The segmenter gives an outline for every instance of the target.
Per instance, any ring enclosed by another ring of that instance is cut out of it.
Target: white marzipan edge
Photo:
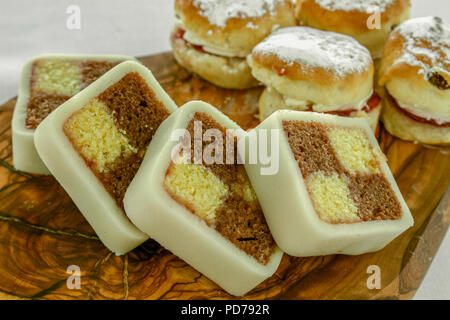
[[[39,155],[50,171],[64,188],[105,245],[112,251],[118,255],[125,254],[146,240],[149,237],[137,229],[127,218],[122,209],[118,207],[114,199],[107,191],[95,175],[86,165],[83,159],[73,147],[72,143],[63,132],[63,126],[65,122],[73,113],[82,108],[90,101],[130,72],[137,72],[144,79],[154,92],[156,96],[165,106],[169,112],[173,112],[177,107],[170,97],[166,94],[148,69],[137,62],[127,61],[116,66],[95,82],[63,104],[46,118],[37,128],[35,134],[35,144]]]
[[[27,114],[27,107],[30,95],[30,81],[33,63],[38,60],[49,59],[80,60],[90,60],[116,62],[131,60],[137,61],[136,59],[128,56],[112,55],[103,55],[81,54],[77,55],[57,54],[50,54],[46,55],[42,55],[31,58],[25,65],[22,71],[19,87],[18,98],[14,110],[12,122],[13,161],[15,169],[31,173],[48,175],[50,172],[40,158],[34,145],[34,130],[29,129],[25,126]]]
[[[348,118],[307,112],[283,110],[275,112],[255,129],[258,137],[260,129],[280,129],[279,150],[279,170],[277,174],[264,176],[260,174],[261,164],[246,164],[247,172],[258,197],[274,239],[282,250],[292,256],[317,256],[333,254],[342,254],[357,255],[380,250],[404,231],[413,225],[413,219],[388,166],[384,159],[381,164],[381,171],[390,184],[402,208],[402,218],[398,220],[361,222],[348,224],[330,224],[321,220],[315,211],[299,167],[290,148],[287,138],[283,132],[282,121],[287,120],[316,121],[326,124],[360,128],[366,132],[375,151],[382,154],[376,139],[367,122],[362,119]],[[241,158],[245,152],[240,149]],[[271,150],[270,146],[266,149]]]
[[[171,136],[172,132],[177,129],[185,129],[196,112],[204,112],[210,115],[225,128],[242,130],[239,126],[215,108],[204,102],[195,101],[186,104],[171,115],[160,127],[152,141],[142,164],[126,193],[124,201],[125,208],[128,216],[135,225],[166,248],[182,259],[233,295],[241,297],[275,272],[281,260],[282,252],[277,248],[267,265],[260,264],[255,259],[236,247],[228,240],[223,237],[215,230],[207,226],[205,222],[171,198],[164,188],[164,179],[171,160],[172,149],[177,145],[179,141],[172,141]]]

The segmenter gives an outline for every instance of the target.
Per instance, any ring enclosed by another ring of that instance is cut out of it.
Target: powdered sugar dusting
[[[269,12],[273,11],[277,4],[283,0],[194,0],[193,4],[200,9],[200,14],[207,18],[211,24],[221,27],[225,27],[228,20],[232,18],[253,18],[260,17]]]
[[[398,63],[404,62],[412,66],[416,66],[420,67],[419,73],[424,75],[425,80],[429,80],[432,75],[436,72],[440,72],[450,74],[450,26],[444,22],[441,18],[435,17],[423,17],[409,20],[398,26],[395,31],[402,35],[405,40],[403,55],[395,62]]]
[[[394,0],[315,0],[315,2],[325,9],[332,11],[340,10],[347,11],[353,11],[353,10],[367,13],[384,12],[388,6],[394,2]]]
[[[253,53],[260,54],[274,54],[283,61],[289,64],[298,63],[304,66],[315,67],[320,67],[331,71],[337,76],[342,77],[349,74],[356,73],[360,73],[368,69],[372,62],[372,59],[368,50],[351,37],[333,32],[328,32],[306,27],[289,27],[278,30],[268,37],[254,48]]]

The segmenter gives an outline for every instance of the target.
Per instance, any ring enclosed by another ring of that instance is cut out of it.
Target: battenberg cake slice
[[[273,174],[260,174],[265,166],[259,159],[253,163],[245,161],[248,174],[265,214],[268,224],[276,242],[283,251],[294,256],[312,256],[334,254],[347,254],[354,255],[380,250],[400,234],[413,225],[413,219],[374,136],[366,122],[358,119],[297,111],[277,111],[245,136],[245,144],[240,142],[240,154],[242,159],[249,159],[249,145],[252,140],[268,144],[267,149],[278,151],[279,162],[278,171]],[[275,130],[274,138],[263,140],[265,136],[272,137],[266,130]]]
[[[22,72],[19,88],[18,99],[14,111],[12,123],[13,160],[15,168],[19,170],[36,174],[49,174],[48,170],[38,155],[34,145],[34,132],[37,127],[53,110],[90,84],[119,63],[129,60],[135,60],[131,57],[114,55],[64,55],[40,55],[29,60],[25,65]]]
[[[260,206],[243,166],[237,159],[237,138],[242,131],[239,126],[218,110],[207,103],[195,101],[185,105],[172,114],[162,125],[154,137],[142,164],[126,193],[124,201],[126,212],[131,221],[143,231],[231,294],[238,296],[244,295],[276,271],[282,256],[271,235]]]
[[[66,102],[48,116],[38,127],[35,133],[35,145],[40,157],[51,172],[64,188],[103,242],[110,250],[119,255],[130,251],[148,238],[131,223],[123,211],[123,199],[125,192],[141,163],[148,145],[160,124],[178,107],[163,90],[147,68],[136,62],[129,61],[121,63],[91,85]]]

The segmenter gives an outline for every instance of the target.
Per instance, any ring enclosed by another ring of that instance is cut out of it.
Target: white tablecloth
[[[2,1],[0,5],[0,104],[17,94],[17,86],[22,66],[32,56],[44,53],[107,53],[140,56],[170,50],[168,36],[174,22],[173,0],[70,0],[16,0],[12,1]],[[417,299],[450,299],[450,233],[448,233],[423,282],[415,297]],[[413,6],[412,14],[414,17],[431,15],[438,15],[450,22],[450,0],[412,0]],[[66,25],[69,16],[66,12],[69,5],[78,5],[81,11],[81,30],[69,30]]]

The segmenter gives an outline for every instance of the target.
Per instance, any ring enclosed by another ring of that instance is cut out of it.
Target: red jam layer
[[[404,115],[415,121],[423,124],[427,124],[432,126],[444,128],[442,127],[450,127],[450,122],[440,123],[439,124],[436,120],[423,118],[412,113],[400,107],[396,100],[391,96],[389,94],[389,98],[392,105],[400,112]]]
[[[280,68],[274,68],[276,72],[279,76],[283,76],[287,74],[288,73],[287,69],[283,68],[279,69]]]
[[[180,40],[184,41],[185,45],[190,48],[192,48],[198,51],[203,53],[207,53],[203,48],[203,46],[194,45],[184,39],[185,30],[178,28],[172,35],[172,40]]]
[[[361,110],[367,112],[365,113],[369,113],[379,106],[381,99],[375,91],[369,100],[368,100],[366,104]],[[324,112],[324,113],[347,117],[351,116],[352,113],[358,111],[357,109],[348,109],[346,110],[340,110]],[[312,107],[312,103],[307,110],[308,111],[313,111]]]

